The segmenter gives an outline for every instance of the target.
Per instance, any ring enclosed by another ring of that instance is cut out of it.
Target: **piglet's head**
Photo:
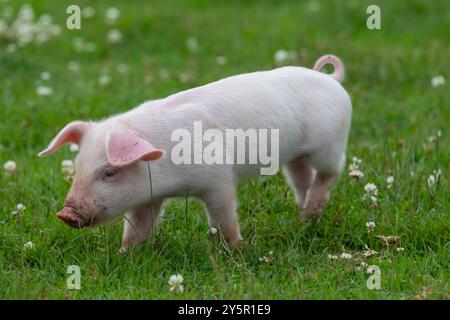
[[[79,152],[75,160],[75,172],[72,185],[66,199],[63,209],[57,213],[58,217],[69,225],[78,228],[99,224],[111,220],[130,208],[149,200],[148,185],[148,174],[146,161],[159,160],[163,155],[163,151],[155,147],[143,137],[129,130],[108,125],[104,123],[91,123],[79,121],[70,123],[59,132],[46,149],[38,155],[46,156],[52,153],[67,143],[75,143],[80,145]]]

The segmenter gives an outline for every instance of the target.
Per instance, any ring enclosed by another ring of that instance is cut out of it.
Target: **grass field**
[[[92,6],[95,10],[94,16],[82,19],[81,30],[68,30],[65,26],[67,6],[74,1],[30,1],[36,16],[49,13],[62,32],[43,44],[30,43],[22,47],[14,47],[15,39],[0,37],[0,247],[0,298],[113,299],[217,299],[221,298],[258,299],[450,299],[450,255],[449,142],[450,104],[449,83],[432,87],[432,78],[439,75],[450,80],[450,6],[448,1],[106,1],[98,2],[76,1],[81,7]],[[50,158],[38,158],[37,154],[66,123],[75,119],[97,119],[127,110],[142,102],[235,74],[275,67],[274,54],[281,49],[295,52],[292,64],[311,67],[319,56],[329,52],[338,55],[346,64],[347,76],[344,85],[352,97],[354,114],[347,155],[349,165],[353,156],[363,159],[358,168],[365,174],[358,182],[345,170],[319,223],[303,224],[299,223],[294,199],[281,174],[268,179],[245,182],[238,187],[239,213],[244,241],[238,251],[230,252],[221,240],[209,238],[206,217],[198,200],[188,199],[187,212],[184,198],[171,203],[157,232],[145,245],[125,254],[119,254],[122,220],[96,229],[71,230],[54,216],[61,206],[71,183],[61,175],[61,161],[75,156],[67,146]],[[368,30],[366,8],[374,2],[381,7],[381,30]],[[369,275],[361,261],[381,269],[381,289],[369,290],[365,283]],[[81,290],[66,289],[68,265],[79,265],[81,272]],[[178,273],[184,277],[184,292],[169,292],[169,276]],[[0,17],[11,7],[13,21],[23,1],[1,0]],[[366,183],[374,183],[378,188],[377,205],[364,198]],[[120,16],[112,26],[104,21],[107,7],[120,8]],[[107,34],[112,29],[120,30],[123,38],[117,44],[108,43]],[[8,176],[2,165],[11,159],[18,165],[14,174]],[[378,235],[399,236],[399,242],[387,245]],[[351,253],[351,259],[330,259],[329,255]],[[36,93],[40,86],[52,88],[52,94],[46,95]],[[429,176],[439,169],[443,172],[433,185]],[[21,202],[26,208],[19,216],[11,214]],[[366,246],[378,253],[365,258]],[[366,226],[369,220],[377,224],[370,233]],[[50,73],[50,80],[41,79],[42,72]],[[391,174],[395,181],[389,186],[386,180]],[[23,248],[31,240],[33,248]]]

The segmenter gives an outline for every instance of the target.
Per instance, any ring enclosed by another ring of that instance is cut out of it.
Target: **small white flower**
[[[436,88],[437,87],[445,85],[445,78],[441,75],[437,75],[439,76],[434,76],[431,80],[432,87]]]
[[[67,177],[71,176],[74,174],[75,170],[74,164],[73,160],[63,160],[61,164],[62,169],[61,169],[63,174]]]
[[[185,83],[189,80],[189,76],[185,73],[181,73],[178,78],[179,78],[179,81],[183,83]]]
[[[268,256],[264,256],[260,258],[259,257],[259,261],[263,263],[271,264],[272,262],[272,258],[271,256],[267,257]]]
[[[23,249],[26,250],[31,250],[35,248],[34,243],[31,241],[29,241],[23,244]]]
[[[84,38],[80,37],[77,37],[73,39],[73,46],[76,52],[93,52],[95,51],[97,47],[95,43],[86,41]]]
[[[427,180],[427,183],[429,187],[431,187],[435,185],[436,183],[436,177],[434,175],[430,175]]]
[[[223,56],[217,56],[215,60],[217,65],[221,65],[221,66],[226,64],[227,63],[227,59]]]
[[[363,171],[362,173],[360,170],[350,170],[349,172],[349,176],[358,180],[364,177]]]
[[[74,153],[75,153],[79,151],[79,145],[77,144],[72,143],[71,145],[70,143],[70,151]]]
[[[405,249],[402,247],[397,247],[396,250],[398,252],[403,252]]]
[[[15,209],[12,213],[13,216],[20,216],[26,209],[26,208],[22,203],[18,203],[16,206],[16,211]]]
[[[437,170],[433,170],[433,175],[435,176],[437,181],[439,181],[440,178],[442,173],[441,169],[435,169]]]
[[[352,254],[348,253],[341,253],[340,258],[343,259],[352,259]]]
[[[182,284],[183,280],[184,280],[182,275],[178,274],[174,275],[176,274],[170,276],[168,283],[170,286],[170,291],[173,292],[183,292],[184,290],[184,288]]]
[[[92,18],[95,14],[95,9],[92,7],[89,6],[87,7],[82,8],[81,13],[83,18]]]
[[[366,227],[368,230],[366,231],[371,232],[376,226],[376,225],[374,221],[369,221],[367,222],[366,223]]]
[[[101,86],[105,86],[109,84],[111,81],[111,79],[109,75],[104,74],[99,77],[99,83]]]
[[[116,68],[119,73],[121,74],[125,74],[127,73],[129,69],[128,65],[121,63],[122,64],[118,64]]]
[[[7,175],[11,175],[15,172],[17,167],[15,162],[11,160],[9,160],[4,164],[4,168],[5,172]]]
[[[208,234],[214,235],[217,234],[218,230],[214,227],[211,227],[210,229],[209,227]]]
[[[386,180],[386,182],[388,186],[389,189],[392,185],[394,181],[394,177],[392,176],[388,176]]]
[[[369,195],[377,195],[378,191],[377,186],[375,184],[371,183],[367,183],[364,187],[365,192]]]
[[[339,257],[337,255],[329,254],[328,253],[328,258],[332,260],[337,260]]]
[[[51,75],[48,71],[43,71],[45,72],[42,72],[40,76],[42,80],[46,80],[45,81],[50,79]]]
[[[186,45],[188,49],[191,53],[196,53],[198,50],[198,42],[196,38],[194,37],[189,37],[186,41]]]
[[[10,54],[12,54],[16,52],[17,50],[17,45],[13,43],[9,44],[8,44],[6,48],[6,52]]]
[[[274,54],[273,59],[274,60],[276,65],[280,66],[281,65],[286,64],[289,62],[291,54],[287,51],[282,49],[283,50],[279,50]]]
[[[106,22],[109,24],[113,24],[117,21],[120,16],[120,11],[119,9],[114,7],[111,7],[106,10]]]
[[[108,43],[113,44],[115,44],[121,42],[122,38],[122,34],[119,30],[115,29],[113,29],[109,31],[107,35],[107,39]]]
[[[364,177],[364,176],[363,172],[359,170],[359,164],[363,163],[362,162],[362,160],[356,157],[352,157],[352,163],[348,165],[350,166],[348,168],[349,172],[349,176],[357,180],[358,180]]]
[[[442,131],[441,130],[437,130],[436,134],[439,139],[442,135]]]
[[[366,250],[363,252],[363,256],[366,257],[370,257],[375,255],[379,253],[378,252],[372,249],[370,249],[366,244],[365,246]]]
[[[80,70],[80,66],[79,62],[75,61],[69,61],[68,66],[69,71],[75,72],[79,72]]]
[[[170,75],[169,71],[165,69],[161,69],[159,72],[159,77],[163,80],[168,80],[170,76]]]
[[[53,94],[53,89],[51,87],[45,86],[39,86],[36,90],[37,95],[42,96],[49,96]]]
[[[353,155],[352,160],[353,163],[358,165],[362,163],[362,160],[359,158],[354,156]]]

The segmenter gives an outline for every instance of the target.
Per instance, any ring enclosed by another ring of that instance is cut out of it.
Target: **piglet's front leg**
[[[155,226],[156,221],[160,213],[161,209],[161,202],[153,203],[140,206],[133,209],[132,212],[125,214],[123,237],[122,238],[122,246],[119,252],[126,252],[130,246],[138,245],[142,244],[146,241],[150,234],[153,230]]]

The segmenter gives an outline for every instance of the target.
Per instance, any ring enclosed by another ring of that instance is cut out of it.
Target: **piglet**
[[[352,108],[349,96],[340,83],[344,76],[344,66],[336,56],[327,55],[320,58],[312,69],[291,66],[233,76],[205,85],[171,95],[163,99],[148,101],[129,111],[100,121],[75,121],[66,125],[39,156],[47,156],[67,143],[80,144],[79,152],[75,160],[75,175],[63,209],[56,215],[71,227],[79,228],[102,224],[125,213],[122,247],[123,252],[131,245],[143,244],[153,230],[165,200],[174,197],[192,196],[201,199],[205,205],[210,226],[219,230],[232,248],[236,247],[241,238],[238,221],[236,194],[236,184],[245,177],[260,175],[267,164],[263,157],[253,157],[254,163],[234,163],[230,161],[203,162],[198,160],[204,150],[197,142],[185,141],[181,163],[175,149],[179,149],[181,129],[190,133],[198,140],[200,136],[195,131],[199,124],[203,132],[213,133],[206,140],[212,143],[212,136],[226,135],[229,130],[254,130],[278,132],[270,140],[258,139],[258,146],[270,151],[276,166],[271,174],[281,165],[294,192],[301,219],[319,214],[327,201],[332,187],[336,183],[344,165],[346,148],[351,121]],[[231,160],[242,155],[237,148],[227,148],[215,154],[231,156]],[[320,69],[329,62],[336,68],[333,74],[320,73]],[[245,146],[250,147],[251,134],[246,134]]]

